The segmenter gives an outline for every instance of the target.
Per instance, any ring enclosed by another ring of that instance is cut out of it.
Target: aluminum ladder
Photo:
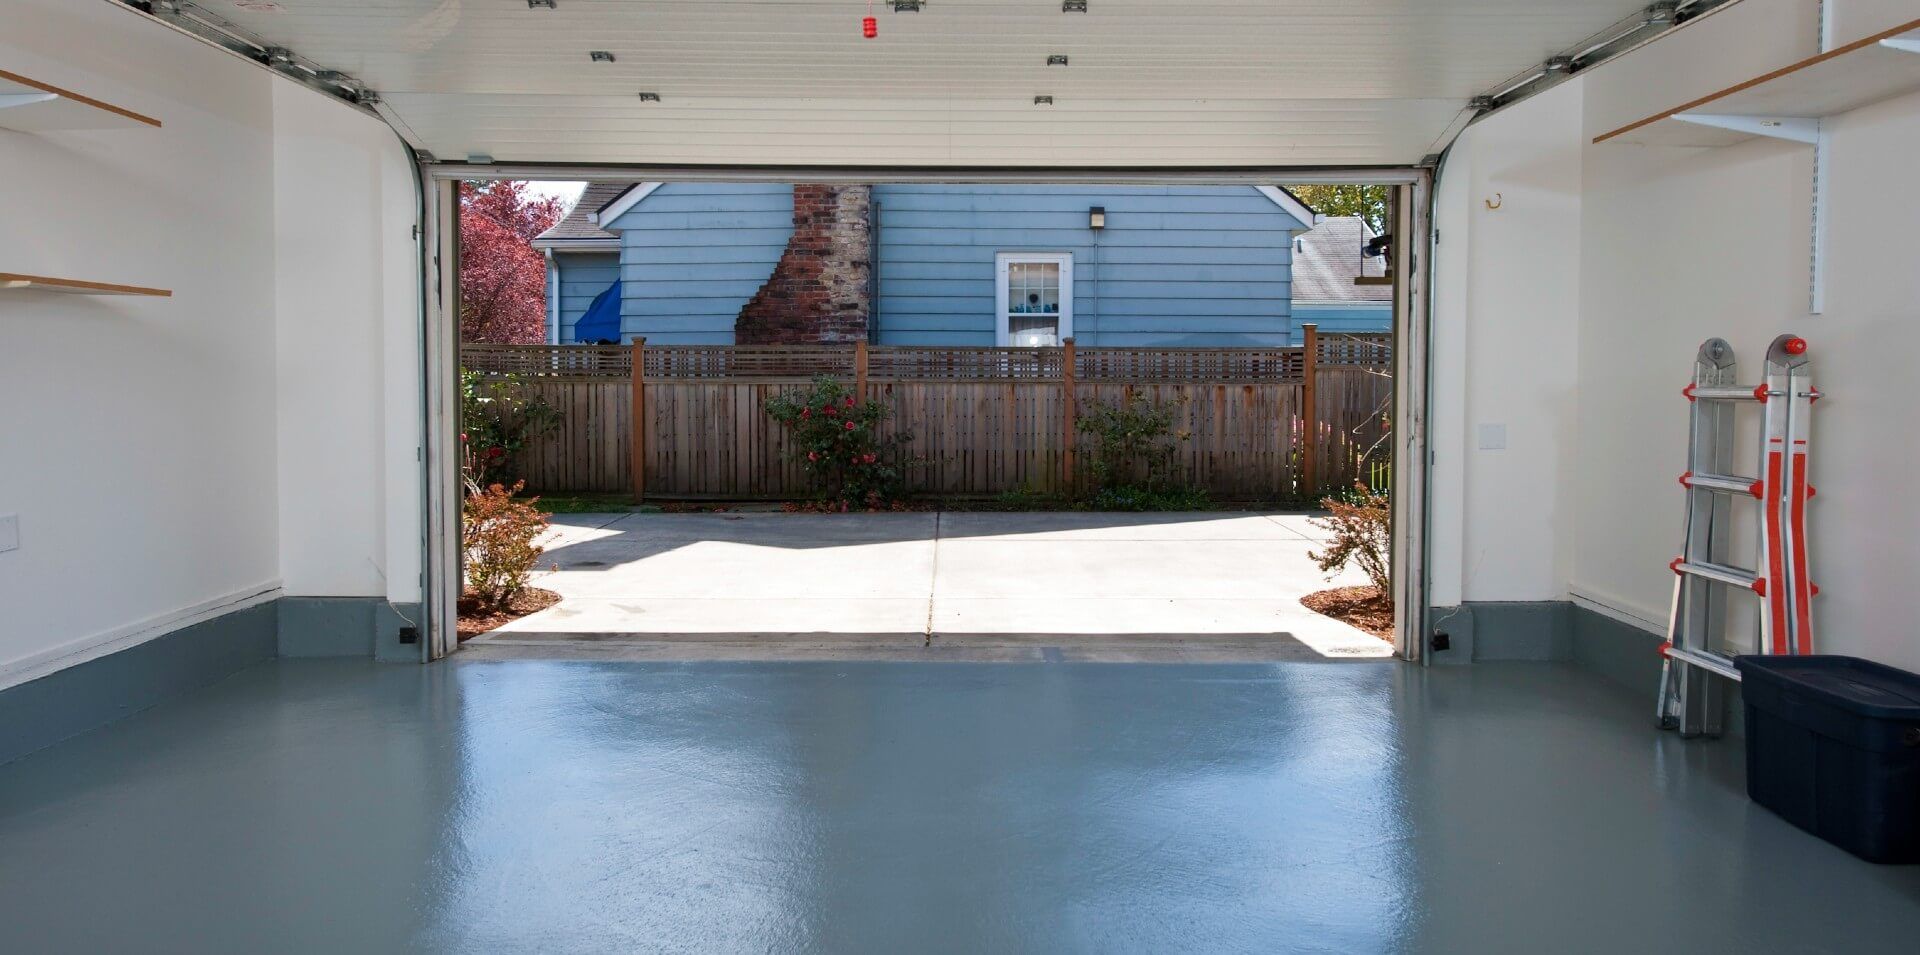
[[[1698,350],[1692,383],[1683,390],[1691,408],[1687,471],[1681,477],[1687,504],[1683,550],[1669,565],[1676,577],[1663,660],[1657,715],[1661,728],[1678,730],[1683,737],[1720,735],[1723,706],[1720,679],[1740,680],[1731,656],[1713,648],[1713,636],[1724,628],[1730,591],[1747,591],[1760,598],[1755,652],[1766,654],[1812,654],[1811,598],[1818,592],[1807,573],[1806,505],[1813,492],[1807,473],[1811,410],[1820,393],[1813,387],[1807,341],[1791,334],[1776,337],[1767,354],[1763,385],[1738,385],[1733,348],[1724,339],[1708,339]],[[1733,469],[1737,405],[1752,402],[1763,406],[1759,478],[1740,476]],[[1730,562],[1733,504],[1736,497],[1754,498],[1759,504],[1758,567],[1751,571]]]

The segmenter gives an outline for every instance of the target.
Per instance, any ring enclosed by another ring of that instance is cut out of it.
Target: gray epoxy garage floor
[[[1685,742],[1647,729],[1645,700],[1555,664],[1489,664],[1424,671],[1393,662],[1216,666],[456,662],[427,667],[282,660],[0,768],[0,947],[16,952],[1377,952],[1910,952],[1920,933],[1920,870],[1871,867],[1795,830],[1744,800],[1734,745]]]
[[[1298,598],[1319,589],[1367,582],[1356,570],[1329,579],[1308,557],[1326,535],[1303,514],[1215,512],[1143,514],[1089,513],[909,513],[821,515],[763,513],[558,515],[537,585],[564,595],[561,605],[517,621],[472,645],[491,656],[566,655],[636,659],[803,659],[837,655],[869,659],[1066,660],[1232,662],[1389,656],[1392,646],[1343,623],[1307,611]]]

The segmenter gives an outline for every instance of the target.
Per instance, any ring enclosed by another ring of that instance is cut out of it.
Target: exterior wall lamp
[[[1106,209],[1100,206],[1090,207],[1089,216],[1089,228],[1095,231],[1103,230],[1106,226]]]

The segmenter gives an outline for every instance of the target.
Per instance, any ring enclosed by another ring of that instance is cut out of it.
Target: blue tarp
[[[608,288],[595,297],[575,326],[573,341],[579,343],[620,342],[622,333],[621,295],[621,282],[616,279]]]

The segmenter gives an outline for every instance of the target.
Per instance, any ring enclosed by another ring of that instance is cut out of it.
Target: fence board
[[[1075,349],[1073,397],[1083,417],[1094,403],[1118,403],[1134,392],[1176,406],[1175,428],[1188,436],[1177,451],[1180,479],[1225,500],[1271,500],[1301,495],[1298,472],[1303,443],[1313,441],[1321,490],[1387,480],[1385,441],[1391,396],[1391,342],[1387,336],[1323,335],[1319,339],[1315,395],[1317,434],[1303,433],[1302,349]],[[889,432],[912,432],[913,486],[934,495],[988,496],[1022,488],[1053,492],[1065,489],[1066,350],[1062,349],[875,347],[868,349],[869,395],[890,407]],[[644,350],[647,496],[672,499],[790,499],[811,493],[804,474],[788,452],[787,436],[765,413],[769,400],[824,373],[852,382],[856,359],[853,346],[649,346]],[[632,490],[632,350],[614,346],[464,346],[463,367],[487,376],[508,376],[565,415],[557,431],[532,439],[517,463],[530,488],[542,492],[624,492]]]

